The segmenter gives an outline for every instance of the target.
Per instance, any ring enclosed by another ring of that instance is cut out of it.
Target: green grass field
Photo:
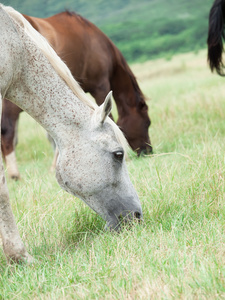
[[[137,158],[132,153],[127,162],[131,178],[141,200],[144,216],[144,224],[136,225],[130,230],[124,229],[121,234],[104,233],[104,221],[87,207],[84,203],[61,190],[56,181],[53,174],[49,172],[53,154],[44,132],[30,117],[23,113],[19,127],[19,143],[17,149],[18,163],[22,178],[19,183],[8,180],[11,202],[20,232],[28,250],[36,259],[34,266],[8,266],[2,251],[0,253],[0,299],[165,299],[225,299],[225,293],[225,166],[224,162],[225,136],[225,79],[210,73],[206,60],[206,50],[196,54],[177,55],[171,61],[157,60],[131,66],[148,100],[149,112],[152,122],[150,133],[155,153],[151,157]]]

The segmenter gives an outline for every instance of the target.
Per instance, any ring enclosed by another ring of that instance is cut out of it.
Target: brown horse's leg
[[[8,172],[9,177],[16,180],[20,178],[20,176],[17,165],[16,161],[15,150],[17,135],[17,125],[19,117],[19,114],[22,110],[14,104],[9,101],[5,99],[3,101],[3,105],[1,125],[1,146],[3,157],[6,163],[6,167]]]

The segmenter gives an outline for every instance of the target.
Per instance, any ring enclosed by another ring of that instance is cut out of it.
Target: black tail
[[[208,47],[208,61],[212,72],[215,68],[219,75],[224,76],[225,76],[224,70],[224,65],[222,60],[223,48],[223,41],[225,38],[224,28],[225,10],[225,0],[215,0],[209,14],[209,20],[208,37],[207,41]]]

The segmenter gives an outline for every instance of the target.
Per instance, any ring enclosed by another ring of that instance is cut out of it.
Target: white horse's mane
[[[82,89],[79,84],[74,78],[71,73],[69,69],[66,65],[61,59],[43,36],[31,26],[31,25],[20,13],[11,7],[0,4],[0,8],[1,6],[11,18],[16,21],[19,25],[23,27],[26,33],[43,53],[49,61],[55,70],[71,89],[76,97],[82,101],[87,105],[94,110],[98,107],[97,104],[92,101],[85,93]],[[123,147],[125,149],[129,146],[122,132],[116,124],[108,117],[107,122],[111,124],[115,133],[116,137],[118,141]]]

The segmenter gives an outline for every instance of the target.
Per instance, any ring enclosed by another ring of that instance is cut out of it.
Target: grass
[[[36,264],[32,266],[7,266],[3,253],[0,253],[0,299],[165,299],[225,299],[225,233],[225,186],[224,182],[225,172],[224,156],[225,140],[225,84],[224,79],[210,73],[206,63],[206,51],[195,54],[176,55],[172,60],[157,60],[131,66],[143,90],[149,100],[149,111],[152,121],[150,133],[154,149],[154,156],[137,159],[132,153],[127,163],[131,178],[142,202],[145,224],[136,225],[130,230],[124,229],[120,235],[104,232],[104,221],[79,200],[61,190],[49,170],[53,153],[42,129],[29,117],[24,113],[21,117],[17,155],[22,178],[21,183],[8,180],[11,202],[20,232],[28,250],[36,258]]]

